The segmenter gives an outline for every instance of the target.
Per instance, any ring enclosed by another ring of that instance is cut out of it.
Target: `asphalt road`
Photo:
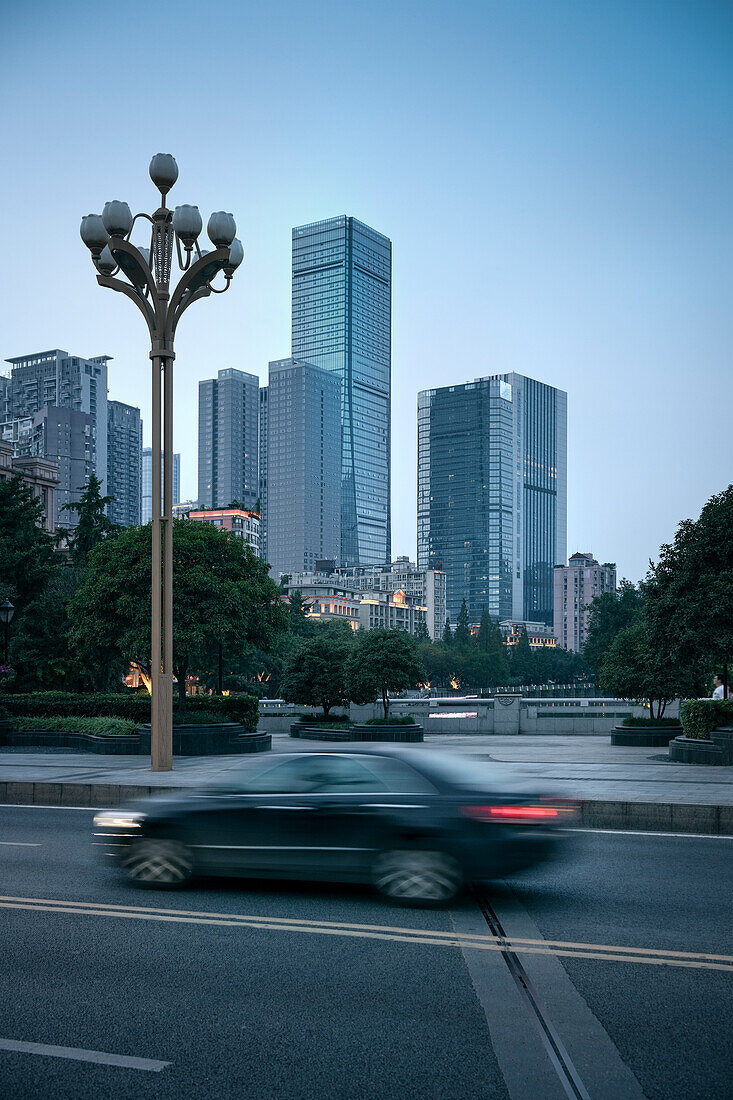
[[[622,834],[582,834],[573,860],[544,867],[465,898],[449,912],[393,908],[362,887],[210,881],[176,892],[132,890],[98,862],[89,840],[92,811],[0,806],[0,1094],[4,1097],[105,1098],[361,1098],[402,1097],[558,1100],[568,1096],[601,1100],[729,1098],[732,1078],[733,930],[730,916],[733,839]]]

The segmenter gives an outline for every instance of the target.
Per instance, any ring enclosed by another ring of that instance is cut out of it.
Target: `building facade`
[[[107,494],[114,498],[108,508],[108,514],[113,523],[125,527],[141,524],[142,486],[142,422],[139,408],[116,401],[107,401],[108,420],[107,441]]]
[[[307,617],[317,621],[346,621],[353,630],[368,630],[376,628],[399,629],[414,635],[427,628],[427,607],[416,598],[399,589],[392,591],[362,588],[356,582],[361,579],[343,573],[299,572],[290,574],[283,591],[287,600],[294,591],[299,591],[307,608]]]
[[[418,396],[418,568],[438,568],[446,573],[447,613],[454,624],[464,598],[471,622],[478,623],[485,607],[495,621],[508,620],[553,623],[553,569],[566,556],[567,488],[567,395],[560,390],[515,373],[480,378],[470,383],[423,391]]]
[[[247,541],[258,558],[261,556],[261,533],[260,518],[257,513],[241,509],[224,509],[204,510],[190,509],[184,517],[191,521],[208,523],[222,530],[227,531]]]
[[[15,476],[20,476],[24,484],[31,488],[35,496],[40,500],[43,510],[41,522],[44,529],[53,534],[56,525],[55,502],[55,493],[58,483],[58,465],[55,461],[36,456],[14,457],[12,443],[0,438],[0,481],[8,480]]]
[[[258,492],[260,504],[261,536],[261,556],[265,561],[269,561],[267,537],[267,454],[268,432],[268,386],[261,386],[259,390],[258,450]]]
[[[352,585],[355,591],[394,594],[400,591],[407,595],[415,604],[426,608],[426,624],[431,640],[440,640],[446,622],[446,574],[439,570],[427,569],[421,570],[404,555],[387,565],[360,567],[336,567],[334,562],[316,562],[316,571],[331,573]]]
[[[152,448],[148,447],[142,449],[142,493],[141,522],[145,524],[152,521]],[[174,507],[180,503],[180,453],[174,453],[172,467],[173,472],[172,501]],[[161,491],[164,491],[164,480],[162,472],[162,453],[161,455]]]
[[[254,510],[258,495],[258,427],[259,381],[256,376],[231,368],[219,371],[216,379],[199,381],[198,492],[199,503],[202,507],[226,508],[236,501],[247,510]]]
[[[605,592],[615,592],[617,583],[615,562],[599,564],[592,554],[578,552],[570,556],[568,565],[556,565],[554,572],[554,633],[560,646],[572,652],[582,652],[586,639],[591,601]]]
[[[267,552],[273,578],[298,570],[312,570],[317,559],[337,557],[339,551],[340,527],[340,439],[339,422],[340,381],[335,375],[301,360],[291,358],[270,362],[267,404],[266,494]]]
[[[28,418],[49,405],[89,415],[95,441],[94,471],[102,486],[102,493],[106,494],[107,464],[107,389],[109,356],[100,356],[89,359],[69,355],[66,351],[56,349],[6,360],[11,365],[10,408],[8,420]]]
[[[340,216],[292,229],[292,355],[336,375],[341,385],[340,441],[341,445],[340,563],[346,565],[378,565],[391,559],[390,469],[391,417],[391,240],[352,217]]]

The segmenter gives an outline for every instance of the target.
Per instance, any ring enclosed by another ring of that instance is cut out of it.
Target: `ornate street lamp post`
[[[11,602],[6,598],[0,605],[0,620],[4,625],[4,661],[7,666],[8,660],[8,630],[10,621],[12,620],[15,609]]]
[[[91,252],[99,284],[121,292],[133,300],[146,319],[151,340],[152,382],[152,553],[151,680],[151,766],[154,771],[172,770],[172,697],[173,663],[172,601],[172,533],[173,379],[174,339],[179,318],[195,300],[228,290],[233,274],[244,258],[243,246],[237,238],[233,215],[219,211],[210,216],[206,230],[215,249],[205,252],[197,244],[203,223],[197,206],[182,205],[171,210],[166,207],[166,196],[179,175],[174,156],[157,153],[150,162],[150,177],[161,193],[161,207],[151,216],[142,212],[133,217],[127,202],[108,201],[102,214],[89,214],[82,219],[80,233]],[[150,249],[138,248],[129,240],[136,220],[145,218],[152,226]],[[183,274],[174,289],[170,286],[174,255]],[[221,271],[226,285],[218,289],[210,285]],[[163,425],[161,441],[161,377],[163,393]]]

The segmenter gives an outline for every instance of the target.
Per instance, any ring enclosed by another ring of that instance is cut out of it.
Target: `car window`
[[[377,777],[356,761],[346,757],[323,754],[304,755],[287,760],[255,774],[240,777],[241,789],[249,793],[347,793],[363,791],[381,792],[388,790]]]
[[[386,791],[395,794],[430,794],[436,792],[436,788],[422,775],[409,765],[400,760],[389,757],[375,757],[364,759],[365,766],[374,773]]]

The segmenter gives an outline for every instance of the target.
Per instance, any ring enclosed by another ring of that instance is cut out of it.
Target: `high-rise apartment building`
[[[554,633],[559,646],[574,652],[582,652],[586,639],[591,601],[606,592],[616,592],[616,563],[599,563],[592,554],[579,552],[570,556],[568,565],[560,564],[554,568]]]
[[[95,462],[94,472],[102,485],[102,491],[106,494],[107,462],[107,381],[109,356],[100,356],[89,359],[69,355],[66,351],[55,349],[6,360],[11,366],[10,409],[8,420],[26,418],[49,406],[68,409],[89,415],[94,438]]]
[[[126,527],[141,524],[142,466],[142,422],[139,408],[116,401],[108,401],[107,462],[107,495],[114,497],[108,508],[108,514],[113,523]]]
[[[236,501],[246,509],[254,509],[258,494],[258,429],[259,381],[256,376],[231,368],[218,371],[218,378],[199,381],[198,497],[201,507],[225,508]]]
[[[418,395],[418,567],[443,569],[447,577],[447,612],[454,623],[465,598],[471,622],[478,622],[485,607],[494,619],[553,623],[553,566],[565,561],[567,497],[567,396],[564,392],[516,373],[479,378],[469,383],[423,391]]]
[[[341,535],[340,560],[343,565],[385,564],[391,557],[390,474],[391,319],[391,240],[352,217],[340,216],[292,229],[292,355],[333,373],[341,382]]]
[[[9,375],[0,374],[0,424],[7,422],[11,419],[11,379]]]
[[[152,521],[152,448],[147,447],[142,450],[142,495],[141,522],[145,524]],[[174,453],[172,464],[173,475],[172,480],[172,502],[175,507],[180,501],[180,453]],[[161,455],[161,491],[165,490],[162,469],[162,453]]]
[[[290,358],[271,362],[269,368],[266,478],[267,482],[267,556],[274,578],[298,570],[312,570],[317,559],[335,558],[339,553],[340,513],[339,483],[340,457],[339,405],[341,392],[339,377],[301,360]]]
[[[261,535],[261,556],[265,561],[269,561],[267,542],[267,448],[268,432],[268,386],[261,386],[259,390],[258,458],[258,492],[260,503]]]

